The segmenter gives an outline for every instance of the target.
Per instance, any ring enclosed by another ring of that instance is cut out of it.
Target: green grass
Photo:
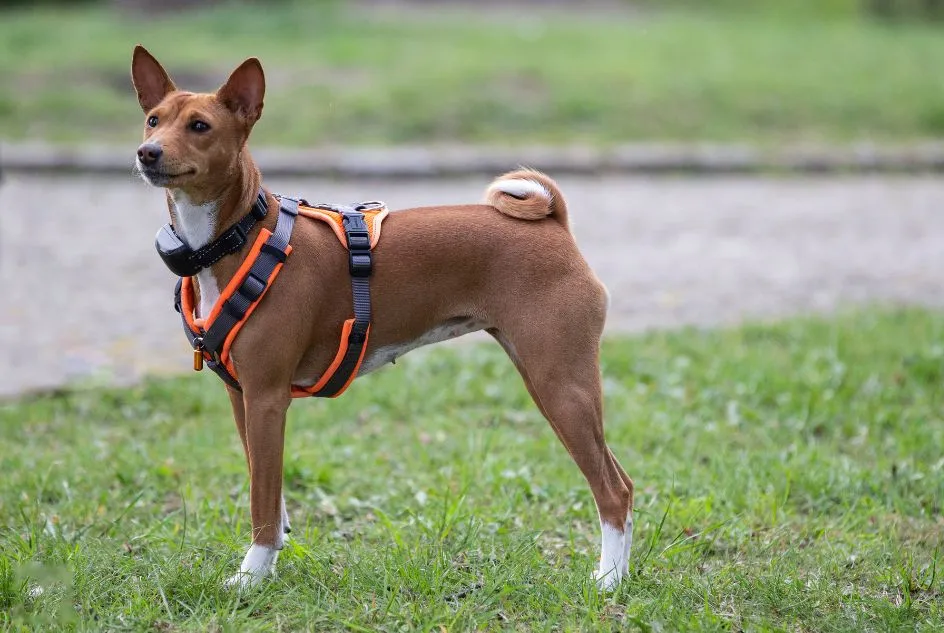
[[[132,46],[140,41],[150,48],[185,88],[214,89],[245,56],[260,55],[268,73],[268,98],[255,143],[268,145],[383,144],[462,141],[506,144],[580,142],[604,144],[642,140],[750,141],[765,144],[788,142],[904,141],[944,135],[944,76],[937,61],[944,59],[943,27],[912,23],[888,25],[857,18],[820,19],[735,12],[543,13],[532,19],[485,13],[357,12],[319,3],[288,3],[271,8],[261,4],[227,6],[143,21],[107,8],[14,10],[0,14],[0,138],[134,143],[143,122],[131,89],[128,70]]]
[[[714,332],[684,331],[605,341],[604,366],[609,441],[637,484],[636,533],[630,575],[614,595],[600,595],[590,581],[599,536],[588,488],[496,346],[477,345],[420,353],[357,383],[339,401],[298,401],[290,413],[285,471],[294,535],[282,554],[278,579],[241,599],[220,589],[221,579],[236,569],[249,539],[245,465],[222,387],[209,372],[122,390],[89,388],[0,407],[0,628],[31,629],[200,631],[449,630],[939,631],[944,625],[944,419],[944,314],[918,311],[856,313],[827,321],[808,320]]]

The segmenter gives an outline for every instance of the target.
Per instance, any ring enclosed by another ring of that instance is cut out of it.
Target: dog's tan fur
[[[487,205],[451,205],[395,211],[384,221],[382,238],[374,251],[374,273],[371,279],[373,322],[366,358],[382,347],[405,345],[440,326],[463,318],[483,323],[513,359],[531,395],[589,482],[602,522],[621,532],[631,516],[634,486],[605,444],[598,352],[608,302],[605,289],[581,255],[570,232],[564,198],[551,177],[524,169],[501,177],[539,182],[552,198],[530,194],[522,200],[496,189],[489,190]],[[235,418],[249,466],[253,543],[263,546],[280,547],[282,469],[285,421],[291,383],[311,382],[324,372],[336,353],[342,322],[353,314],[347,256],[326,224],[299,219],[292,237],[293,252],[282,272],[237,337],[231,351],[244,392],[229,391]],[[141,47],[135,48],[131,76],[145,116],[158,116],[158,127],[145,127],[145,142],[158,143],[163,151],[162,172],[144,177],[167,189],[172,222],[176,222],[172,192],[185,194],[193,203],[218,202],[217,235],[248,211],[262,178],[245,145],[253,125],[261,117],[264,86],[261,64],[253,58],[243,63],[216,94],[194,94],[178,91],[158,62]],[[228,255],[211,268],[220,289],[232,278],[246,253]],[[200,134],[187,127],[195,118],[207,122],[211,129]],[[273,229],[277,214],[270,212],[260,226]],[[278,208],[269,192],[269,210]],[[259,226],[249,236],[250,243],[258,236]]]

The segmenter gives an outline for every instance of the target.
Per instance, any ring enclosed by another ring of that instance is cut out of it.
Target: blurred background
[[[274,190],[320,200],[384,199],[392,207],[477,200],[492,175],[523,162],[550,172],[567,192],[580,244],[614,295],[610,331],[726,323],[875,302],[939,304],[944,280],[944,220],[939,210],[944,188],[938,174],[944,165],[944,0],[669,0],[222,2],[119,0],[40,2],[0,0],[0,280],[7,291],[0,300],[0,392],[15,393],[78,379],[122,380],[153,371],[187,371],[190,361],[170,302],[173,280],[152,251],[153,234],[167,218],[162,196],[134,178],[130,167],[144,122],[128,78],[132,46],[144,43],[183,89],[214,90],[246,56],[261,57],[268,78],[265,111],[251,142]]]
[[[141,123],[127,77],[131,47],[142,42],[168,67],[180,85],[202,90],[214,89],[240,60],[252,54],[263,59],[269,82],[265,117],[255,133],[256,144],[295,146],[331,144],[472,143],[612,143],[647,140],[784,142],[923,139],[944,133],[944,0],[512,0],[505,2],[464,0],[259,2],[108,0],[72,2],[0,1],[0,136],[9,140],[44,139],[57,142],[128,142],[128,131]]]

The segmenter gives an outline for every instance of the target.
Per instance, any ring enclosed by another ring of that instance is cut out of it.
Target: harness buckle
[[[251,209],[251,213],[257,220],[261,221],[266,217],[268,210],[267,200],[264,192],[260,191],[254,204]]]
[[[372,258],[369,251],[355,253],[352,250],[349,259],[349,272],[352,277],[369,277],[372,271]]]
[[[250,271],[236,292],[240,293],[248,302],[253,303],[259,299],[267,287],[267,281],[257,276]]]
[[[370,235],[363,215],[359,210],[352,212],[346,212],[342,214],[344,227],[348,243],[349,257],[349,272],[352,277],[369,277],[372,271],[372,257],[370,249]]]
[[[203,346],[203,338],[198,336],[193,340],[193,367],[194,371],[201,371],[204,365]]]
[[[233,226],[235,236],[237,245],[240,246],[247,241],[247,234],[243,227],[237,224]]]

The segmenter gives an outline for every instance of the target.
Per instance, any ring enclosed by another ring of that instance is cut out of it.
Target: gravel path
[[[827,312],[841,305],[880,302],[944,305],[944,180],[933,178],[856,177],[821,179],[720,178],[701,179],[560,178],[568,200],[578,242],[613,296],[609,325],[611,331],[634,331],[691,324],[710,325],[809,312]],[[47,178],[12,175],[0,186],[0,375],[0,397],[81,380],[124,382],[146,373],[188,372],[191,358],[170,301],[174,281],[152,249],[153,235],[166,218],[162,195],[133,179]],[[270,181],[275,190],[326,202],[383,198],[391,208],[447,202],[477,201],[488,179],[409,182]]]

